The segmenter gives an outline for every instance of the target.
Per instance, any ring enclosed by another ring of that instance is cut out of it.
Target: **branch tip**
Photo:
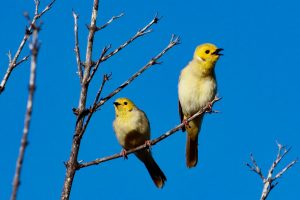
[[[176,45],[180,44],[180,37],[175,35],[176,34],[172,34],[171,38],[170,43]]]
[[[125,15],[123,14],[125,13],[121,13],[118,15],[114,16],[108,21],[103,25],[99,27],[95,27],[95,31],[99,31],[105,28],[109,25],[115,20],[120,18]]]

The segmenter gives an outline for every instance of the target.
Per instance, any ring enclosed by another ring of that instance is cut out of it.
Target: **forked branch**
[[[246,163],[246,166],[250,168],[250,170],[259,175],[263,183],[263,188],[260,200],[266,200],[271,190],[275,188],[275,187],[278,183],[277,179],[281,177],[285,172],[298,162],[298,160],[296,159],[292,161],[288,164],[279,172],[275,175],[273,174],[275,169],[285,156],[289,152],[291,148],[285,148],[287,147],[282,145],[278,143],[277,142],[278,150],[277,155],[270,168],[267,175],[265,177],[262,173],[260,168],[257,163],[252,154],[250,155],[251,163]]]
[[[38,12],[40,0],[35,0],[35,7],[34,16],[32,19],[29,23],[29,27],[27,29],[26,27],[25,33],[21,42],[16,52],[13,57],[12,59],[9,52],[9,61],[7,70],[0,84],[0,95],[4,90],[7,82],[13,70],[22,63],[27,60],[29,56],[26,56],[24,57],[20,60],[18,60],[20,55],[22,51],[24,46],[32,33],[33,30],[37,20],[42,17],[45,13],[51,9],[56,0],[52,0],[40,13]]]

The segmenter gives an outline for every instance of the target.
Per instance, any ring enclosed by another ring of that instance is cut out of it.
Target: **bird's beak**
[[[225,49],[219,48],[215,50],[216,51],[211,54],[214,55],[219,55],[220,56],[224,54],[219,53]]]
[[[113,103],[117,108],[120,104],[121,106],[121,104],[117,102],[113,102]]]

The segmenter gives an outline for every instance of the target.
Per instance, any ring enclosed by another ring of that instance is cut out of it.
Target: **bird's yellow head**
[[[123,116],[135,109],[136,109],[136,106],[135,105],[130,99],[126,98],[119,98],[112,104],[114,104],[116,116]]]
[[[208,67],[206,68],[213,68],[215,64],[221,55],[224,55],[220,53],[223,49],[221,48],[217,48],[214,44],[206,43],[205,44],[199,45],[196,49],[194,55],[194,59],[200,60],[202,62]]]

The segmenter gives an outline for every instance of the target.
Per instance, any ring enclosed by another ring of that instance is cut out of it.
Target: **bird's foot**
[[[207,106],[206,112],[208,113],[212,113],[212,102],[209,102]]]
[[[145,143],[146,147],[151,150],[152,144],[151,145],[151,140],[146,140]]]
[[[184,123],[186,129],[191,128],[191,126],[190,126],[188,121],[185,119],[183,119],[183,123]]]
[[[120,155],[125,159],[123,160],[128,159],[127,155],[127,151],[124,149],[122,149],[120,153]]]
[[[209,113],[218,113],[221,111],[215,110],[213,110],[212,107],[213,103],[221,99],[221,98],[216,95],[214,99],[210,102],[209,103],[207,106],[206,112]]]
[[[215,110],[212,109],[213,103],[211,102],[209,102],[207,106],[206,113],[211,113],[209,114],[214,113],[218,113],[221,111]]]

